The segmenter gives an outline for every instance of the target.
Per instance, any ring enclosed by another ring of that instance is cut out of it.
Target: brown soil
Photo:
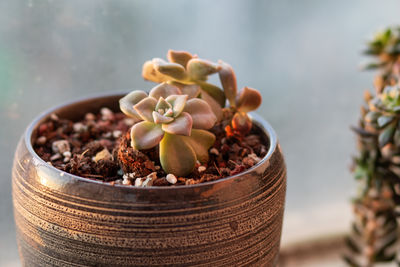
[[[47,121],[38,126],[33,144],[36,153],[45,161],[57,168],[72,174],[115,184],[135,185],[136,178],[152,177],[150,185],[159,186],[195,184],[210,181],[237,174],[253,166],[266,155],[269,146],[268,139],[258,127],[254,126],[249,134],[242,138],[233,136],[227,139],[224,128],[228,122],[224,121],[210,130],[216,135],[216,141],[213,147],[209,151],[210,158],[208,163],[203,165],[197,164],[195,170],[187,177],[176,177],[176,183],[167,180],[167,174],[162,170],[158,157],[158,148],[142,151],[137,151],[130,146],[130,138],[129,129],[134,122],[121,113],[113,113],[110,109],[103,108],[100,113],[95,115],[91,113],[86,114],[85,118],[78,122],[62,119],[53,114]]]

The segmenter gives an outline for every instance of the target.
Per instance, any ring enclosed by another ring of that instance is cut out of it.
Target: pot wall
[[[77,102],[49,111],[34,121],[19,142],[15,156],[12,174],[14,213],[17,231],[17,237],[21,260],[25,266],[142,266],[171,265],[186,266],[276,266],[279,249],[283,215],[286,184],[286,171],[281,151],[274,132],[268,124],[256,116],[255,122],[266,131],[271,144],[268,154],[260,163],[244,173],[217,181],[191,186],[139,188],[108,184],[79,177],[60,171],[47,164],[36,155],[30,143],[35,127],[51,113],[55,112],[61,117],[76,119],[89,111],[95,111],[104,105],[115,109],[120,95],[95,98]]]

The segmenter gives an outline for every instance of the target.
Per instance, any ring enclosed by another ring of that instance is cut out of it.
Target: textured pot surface
[[[268,155],[254,167],[241,174],[216,181],[192,186],[139,188],[108,184],[74,176],[56,169],[39,158],[33,150],[31,143],[37,125],[53,112],[64,118],[77,119],[81,117],[87,112],[96,112],[100,107],[107,106],[115,110],[120,95],[88,99],[66,105],[43,114],[30,125],[17,147],[12,174],[14,211],[19,249],[22,263],[26,266],[158,266],[170,265],[183,266],[275,266],[278,256],[284,207],[286,183],[286,171],[281,151],[274,132],[268,124],[256,116],[255,121],[268,135],[270,142]]]

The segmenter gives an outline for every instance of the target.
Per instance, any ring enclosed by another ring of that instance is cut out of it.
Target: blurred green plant
[[[374,82],[376,94],[374,95],[367,91],[364,96],[365,104],[361,109],[361,116],[358,127],[352,127],[358,138],[358,156],[354,157],[353,171],[355,179],[359,182],[359,194],[353,201],[355,219],[353,223],[351,235],[347,238],[348,250],[344,257],[347,263],[352,266],[372,266],[376,263],[393,261],[396,259],[399,230],[396,208],[400,203],[400,108],[399,65],[399,53],[400,33],[399,28],[390,28],[378,34],[368,45],[367,54],[375,56],[377,64],[369,65],[369,69],[378,69],[379,73],[376,77]]]

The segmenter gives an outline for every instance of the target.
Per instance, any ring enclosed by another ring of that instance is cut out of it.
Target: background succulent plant
[[[374,61],[370,62],[371,63],[365,65],[365,69],[375,69],[379,70],[379,74],[375,77],[374,84],[377,91],[381,91],[386,85],[395,85],[398,79],[400,70],[400,27],[391,27],[377,33],[373,39],[368,44],[367,49],[363,52],[366,54],[374,57]]]
[[[159,144],[160,163],[165,172],[179,176],[183,176],[192,172],[197,161],[204,163],[208,162],[208,150],[213,144],[215,140],[215,135],[205,130],[214,126],[217,119],[207,102],[198,98],[188,98],[196,88],[192,87],[191,92],[187,91],[188,94],[183,94],[180,88],[170,84],[162,83],[152,89],[148,95],[142,91],[133,91],[120,100],[120,105],[122,112],[138,121],[131,129],[131,146],[138,150],[143,150],[152,148]]]
[[[261,105],[262,99],[261,94],[257,90],[247,87],[241,89],[238,95],[237,89],[237,85],[235,73],[230,65],[222,61],[219,61],[221,68],[219,72],[219,75],[221,82],[225,95],[229,102],[230,106],[233,111],[233,117],[230,125],[227,126],[227,133],[232,132],[241,135],[248,133],[251,129],[252,125],[252,121],[249,117],[247,113],[251,111],[255,110]]]
[[[351,235],[346,239],[349,250],[344,259],[352,266],[371,266],[375,263],[395,260],[397,252],[395,248],[398,240],[398,226],[396,208],[400,203],[400,128],[399,124],[400,106],[400,89],[398,85],[399,78],[398,61],[400,37],[398,28],[390,28],[380,33],[369,43],[367,53],[376,56],[375,64],[370,64],[368,68],[377,68],[381,71],[377,76],[374,83],[376,91],[375,97],[368,92],[365,93],[365,104],[361,110],[361,117],[358,127],[353,128],[358,137],[358,156],[355,157],[353,170],[355,177],[359,183],[359,194],[354,200],[354,209],[355,219]]]
[[[169,50],[167,54],[168,62],[160,58],[154,58],[151,60],[144,63],[143,67],[142,76],[147,80],[158,83],[165,82],[179,87],[182,91],[186,91],[188,85],[197,88],[197,93],[194,97],[199,97],[203,99],[208,103],[219,120],[222,118],[222,112],[221,108],[225,106],[225,96],[221,88],[207,82],[208,76],[217,72],[221,69],[219,65],[207,60],[201,59],[196,56],[184,51],[179,51]]]

